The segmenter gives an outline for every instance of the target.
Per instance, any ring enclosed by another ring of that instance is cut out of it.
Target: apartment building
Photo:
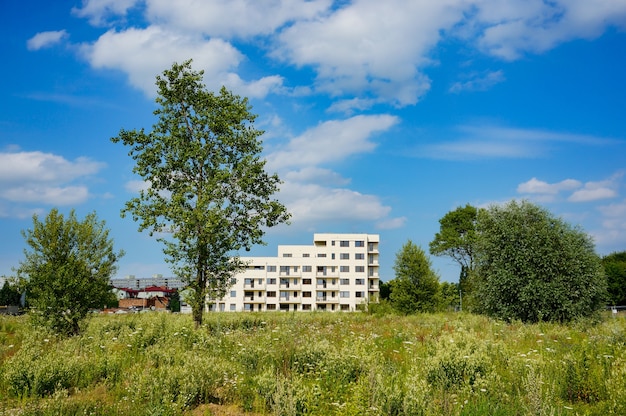
[[[312,311],[316,310],[333,311],[355,311],[360,304],[378,301],[379,287],[379,235],[367,234],[340,234],[321,233],[314,234],[313,245],[278,245],[278,257],[241,257],[247,264],[246,270],[236,276],[230,289],[224,298],[210,302],[207,306],[208,310],[223,311]]]

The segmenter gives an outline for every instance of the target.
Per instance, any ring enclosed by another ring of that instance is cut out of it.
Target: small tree
[[[207,91],[202,82],[202,72],[193,72],[190,60],[181,64],[175,64],[157,78],[158,93],[156,114],[159,118],[150,134],[140,130],[123,130],[111,140],[130,147],[129,155],[137,162],[133,171],[144,179],[148,187],[127,203],[121,214],[130,213],[135,221],[140,221],[139,229],[157,233],[170,232],[172,238],[161,237],[167,262],[171,263],[175,274],[188,283],[193,318],[197,326],[202,323],[202,315],[207,295],[213,298],[221,298],[231,284],[232,277],[245,266],[235,252],[263,242],[264,228],[286,222],[289,217],[285,207],[271,197],[277,192],[280,181],[276,174],[271,175],[265,172],[265,160],[261,158],[262,146],[259,136],[263,133],[252,126],[257,115],[251,114],[247,99],[234,95],[223,87],[218,95]]]
[[[626,251],[621,252],[616,252],[602,258],[602,262],[607,277],[608,285],[609,300],[612,305],[626,305]]]
[[[18,306],[20,303],[21,293],[17,284],[14,283],[5,278],[4,283],[0,291],[0,306]]]
[[[441,282],[440,287],[441,296],[440,294],[441,301],[440,308],[442,311],[455,310],[459,309],[461,301],[459,291],[459,285],[455,283],[447,282]]]
[[[525,201],[520,203],[513,201],[503,206],[493,206],[479,213],[478,228],[480,235],[477,260],[476,300],[480,311],[501,319],[519,319],[526,322],[551,321],[569,321],[577,317],[589,316],[605,306],[606,294],[606,279],[599,258],[595,253],[592,239],[581,230],[550,214],[547,210]]]
[[[409,240],[396,255],[396,259],[394,265],[395,279],[390,282],[391,288],[390,298],[393,305],[398,311],[404,314],[409,314],[419,312],[432,312],[436,310],[439,301],[438,297],[439,293],[439,278],[432,269],[430,261],[423,250]]]
[[[440,226],[440,230],[429,244],[430,254],[437,256],[448,256],[461,266],[459,281],[460,288],[464,296],[470,295],[472,290],[470,278],[473,274],[475,266],[476,248],[478,237],[476,230],[476,225],[478,209],[468,204],[464,207],[459,207],[454,210],[449,212],[439,220]]]
[[[59,333],[70,335],[79,333],[79,323],[92,308],[100,308],[111,300],[112,295],[109,284],[109,280],[116,270],[116,264],[123,252],[115,252],[104,222],[98,221],[95,213],[90,214],[82,221],[77,220],[74,210],[66,217],[53,208],[44,221],[40,221],[37,215],[33,215],[33,228],[22,232],[30,249],[24,250],[25,258],[17,269],[18,275],[24,284],[34,320],[47,326]]]

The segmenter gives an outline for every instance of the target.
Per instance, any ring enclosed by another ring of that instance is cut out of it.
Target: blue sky
[[[382,280],[392,279],[395,254],[409,238],[427,251],[443,215],[466,202],[481,207],[522,198],[538,203],[593,236],[599,255],[626,249],[626,0],[443,0],[439,1],[373,0],[203,0],[100,0],[62,1],[4,0],[0,2],[1,57],[0,80],[0,275],[9,275],[23,258],[24,240],[20,231],[32,227],[32,213],[44,215],[55,206],[65,213],[74,207],[80,217],[93,211],[108,224],[117,247],[126,251],[117,276],[170,274],[158,243],[140,232],[130,218],[120,219],[120,209],[141,185],[124,146],[109,141],[121,129],[150,128],[154,122],[155,76],[175,62],[193,58],[195,68],[205,70],[205,85],[215,91],[222,85],[249,99],[263,135],[267,167],[284,180],[279,197],[293,214],[292,224],[267,231],[267,245],[253,248],[251,255],[276,255],[276,244],[311,244],[313,232],[364,232],[381,234]],[[443,281],[457,281],[459,269],[447,258],[431,258]]]

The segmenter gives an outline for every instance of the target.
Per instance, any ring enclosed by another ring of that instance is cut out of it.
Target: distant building
[[[176,277],[165,277],[161,274],[156,274],[148,278],[136,278],[135,275],[129,275],[124,278],[112,279],[110,282],[113,287],[118,288],[126,288],[137,289],[137,290],[152,286],[158,286],[173,289],[181,290],[186,287],[186,284]]]
[[[246,270],[236,276],[232,286],[224,298],[210,301],[207,306],[207,310],[222,311],[310,311],[316,310],[333,311],[354,311],[362,304],[369,302],[378,302],[379,288],[379,235],[365,234],[314,234],[313,245],[278,245],[278,257],[241,257],[248,264]]]
[[[150,286],[142,289],[124,288],[114,288],[114,292],[118,298],[119,302],[119,308],[126,309],[154,309],[163,310],[168,308],[171,296],[178,290],[160,286]]]

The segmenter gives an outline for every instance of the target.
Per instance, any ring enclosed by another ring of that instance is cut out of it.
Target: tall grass
[[[581,323],[573,325],[505,323],[470,314],[441,314],[410,316],[374,316],[361,313],[228,313],[206,315],[203,326],[195,330],[190,316],[166,314],[98,315],[90,319],[79,337],[62,338],[33,327],[23,317],[0,317],[0,415],[48,415],[71,414],[110,415],[162,415],[209,414],[207,404],[214,404],[210,409],[237,408],[241,414],[291,415],[587,415],[626,414],[626,319],[620,317],[596,323]]]

